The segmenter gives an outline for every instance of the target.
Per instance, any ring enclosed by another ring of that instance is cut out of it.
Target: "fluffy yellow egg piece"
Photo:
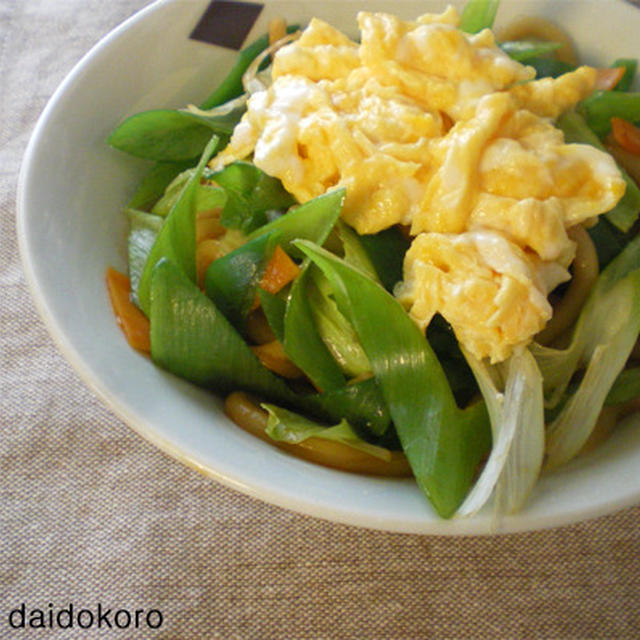
[[[552,120],[593,92],[597,72],[586,66],[554,79],[533,80],[536,71],[511,59],[498,47],[489,29],[473,35],[460,32],[458,11],[450,7],[440,14],[428,14],[407,22],[387,13],[359,13],[360,42],[356,42],[322,20],[313,19],[298,40],[281,48],[274,57],[271,86],[250,96],[247,110],[225,150],[212,161],[214,169],[247,157],[266,173],[281,180],[285,188],[302,203],[336,187],[347,187],[342,217],[361,234],[375,233],[396,224],[407,225],[415,239],[404,261],[404,281],[397,288],[398,297],[424,329],[435,313],[441,313],[452,325],[460,342],[477,357],[500,361],[508,357],[515,346],[528,343],[550,318],[552,312],[546,297],[551,288],[570,276],[567,270],[575,254],[567,229],[613,208],[624,193],[625,184],[611,156],[587,145],[567,144]]]

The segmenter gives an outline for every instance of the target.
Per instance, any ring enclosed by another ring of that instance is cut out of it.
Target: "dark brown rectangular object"
[[[191,34],[190,38],[200,41],[236,50],[241,49],[246,38],[263,8],[263,4],[244,2],[237,2],[226,0],[212,0]]]

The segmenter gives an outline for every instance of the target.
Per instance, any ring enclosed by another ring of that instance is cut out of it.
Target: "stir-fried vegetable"
[[[114,310],[132,346],[150,354],[156,365],[216,393],[229,393],[226,412],[243,427],[285,449],[330,466],[380,475],[402,475],[409,470],[440,517],[471,516],[492,499],[497,514],[521,510],[541,473],[573,459],[590,438],[603,408],[616,412],[640,394],[640,367],[629,366],[640,331],[640,236],[636,236],[640,206],[640,194],[633,162],[621,169],[626,185],[625,195],[588,231],[598,254],[592,268],[603,268],[572,326],[558,330],[544,343],[519,344],[507,360],[493,364],[475,357],[461,344],[444,318],[436,313],[423,332],[392,293],[404,276],[403,263],[410,244],[407,228],[395,223],[379,232],[359,234],[342,219],[349,187],[332,188],[300,204],[281,182],[247,160],[210,168],[210,160],[226,144],[247,106],[247,80],[259,87],[270,80],[267,57],[272,50],[266,35],[242,51],[229,75],[198,108],[147,111],[127,118],[112,133],[108,142],[117,149],[155,162],[129,202],[128,277],[109,269],[107,279]],[[567,142],[617,149],[616,158],[640,158],[640,94],[631,91],[638,63],[623,57],[598,73],[597,90],[556,121]],[[499,42],[504,54],[535,69],[538,77],[560,75],[577,68],[575,56],[556,56],[567,41],[533,37]],[[499,0],[469,0],[461,15],[460,30],[473,35],[494,25]]]

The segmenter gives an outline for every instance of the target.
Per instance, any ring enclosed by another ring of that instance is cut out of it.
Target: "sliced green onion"
[[[130,228],[128,239],[128,261],[131,296],[133,302],[138,306],[138,289],[141,276],[149,254],[164,222],[164,218],[156,215],[128,208],[127,212]]]
[[[308,242],[300,241],[295,244],[320,267],[332,285],[339,309],[353,324],[379,384],[406,454],[418,484],[441,517],[452,517],[470,488],[478,465],[490,446],[490,426],[484,403],[477,403],[464,410],[458,408],[444,373],[425,337],[398,302],[379,285],[332,254]]]
[[[517,512],[524,504],[536,483],[542,465],[545,443],[542,377],[534,359],[527,349],[518,350],[504,363],[488,365],[478,360],[470,354],[466,355],[486,401],[491,421],[493,444],[490,456],[478,480],[458,511],[459,516],[470,516],[482,508],[495,490],[495,509],[497,514]]]
[[[560,48],[563,44],[558,42],[516,40],[518,41],[509,41],[500,43],[499,47],[513,59],[520,62],[525,62],[532,58],[545,56]]]
[[[466,33],[474,34],[486,28],[491,29],[500,3],[499,0],[468,0],[461,14],[459,28]]]
[[[202,173],[217,144],[217,137],[213,136],[206,148],[195,170],[183,187],[178,198],[168,214],[164,223],[150,252],[140,279],[138,290],[138,297],[141,309],[149,316],[150,298],[151,274],[156,263],[162,258],[168,258],[175,264],[180,267],[191,280],[195,282],[196,274],[196,263],[195,256],[196,240],[195,229],[196,219],[195,201]],[[220,205],[224,204],[225,194],[220,190]]]
[[[388,449],[369,443],[361,438],[346,419],[342,419],[336,426],[323,426],[301,415],[270,404],[261,405],[269,414],[266,433],[274,440],[291,444],[299,444],[312,437],[339,442],[350,447],[386,461],[391,460],[391,453]]]

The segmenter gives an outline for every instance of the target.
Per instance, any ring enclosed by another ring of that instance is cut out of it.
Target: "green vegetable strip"
[[[207,294],[234,327],[241,333],[245,332],[246,319],[254,301],[259,282],[263,274],[267,262],[273,253],[277,240],[276,234],[265,234],[248,242],[232,252],[213,261],[208,267],[205,278],[205,289]]]
[[[629,91],[631,88],[634,81],[637,69],[637,59],[623,58],[622,59],[618,59],[613,63],[612,67],[624,67],[625,71],[624,74],[614,89],[616,91]]]
[[[222,116],[212,117],[202,116],[185,111],[169,110],[152,110],[138,113],[124,120],[108,137],[108,143],[115,148],[134,156],[159,161],[176,162],[194,159],[199,156],[206,145],[214,132],[224,139],[230,134],[242,115],[238,112]]]
[[[341,370],[350,378],[370,374],[371,370],[370,364],[361,346],[354,329],[347,319],[340,312],[331,296],[331,286],[321,271],[314,266],[310,269],[311,277],[305,292],[319,335]]]
[[[295,257],[303,257],[292,243],[293,240],[303,238],[320,245],[324,243],[339,217],[343,205],[345,194],[345,188],[339,188],[317,197],[291,210],[284,215],[254,231],[248,238],[253,238],[265,233],[274,232],[279,232],[280,243],[284,250]]]
[[[162,197],[168,187],[175,179],[178,175],[195,164],[194,160],[189,160],[175,163],[171,162],[158,162],[147,173],[140,183],[134,195],[128,204],[128,208],[140,210],[149,210],[156,201]]]
[[[629,231],[626,235],[609,222],[606,217],[600,216],[598,223],[594,226],[587,229],[591,239],[593,242],[597,252],[600,271],[604,270],[609,263],[621,252],[629,241]]]
[[[380,387],[374,378],[369,378],[358,382],[346,385],[341,388],[319,394],[313,397],[313,410],[319,417],[323,414],[331,416],[333,420],[338,420],[343,417],[351,424],[370,433],[374,436],[385,436],[393,431],[390,427],[391,419],[389,410],[384,400]]]
[[[227,197],[227,202],[221,216],[221,223],[224,227],[239,229],[248,234],[265,224],[268,219],[268,213],[272,211],[284,211],[295,203],[294,198],[284,190],[280,181],[268,175],[254,165],[246,162],[234,162],[223,169],[206,176],[225,190]]]
[[[130,228],[128,239],[128,268],[132,300],[135,304],[139,304],[137,294],[140,280],[146,261],[164,222],[163,217],[140,211],[129,209],[127,212]]]
[[[546,77],[551,77],[555,78],[572,71],[576,69],[576,66],[566,62],[554,58],[534,57],[529,59],[525,62],[528,66],[532,66],[536,72],[536,78],[538,79]]]
[[[220,392],[242,389],[279,403],[291,404],[293,394],[285,383],[262,365],[247,345],[209,298],[194,285],[180,268],[167,259],[161,259],[154,265],[150,293],[151,355],[155,363],[177,375],[199,385]]]
[[[261,406],[268,411],[269,415],[266,432],[273,440],[294,444],[299,444],[311,437],[320,438],[341,443],[383,460],[390,461],[391,453],[388,449],[366,442],[357,434],[347,420],[343,419],[336,426],[329,426],[321,425],[301,415],[270,404],[262,404]]]
[[[633,179],[620,167],[619,168],[626,183],[626,190],[624,196],[613,209],[605,214],[607,219],[617,228],[624,232],[629,230],[640,214],[640,190]],[[556,124],[564,132],[566,143],[585,143],[604,151],[606,150],[600,140],[590,128],[580,114],[569,111],[559,118]]]
[[[155,203],[151,211],[153,214],[165,217],[168,215],[180,196],[185,185],[193,175],[195,168],[192,166],[175,177],[167,187],[159,199]]]
[[[319,266],[332,284],[340,309],[352,322],[371,364],[418,484],[441,516],[450,517],[455,513],[472,484],[476,468],[489,448],[491,439],[489,421],[484,403],[478,403],[464,410],[458,408],[444,373],[425,337],[398,302],[380,286],[333,255],[308,242],[297,242],[297,246]]]
[[[535,343],[531,345],[531,350],[537,361],[543,376],[546,403],[548,408],[553,408],[559,404],[575,372],[581,363],[587,363],[598,345],[604,344],[611,339],[612,328],[616,326],[613,321],[618,317],[612,304],[615,300],[614,286],[640,266],[640,236],[636,236],[627,246],[607,267],[599,276],[577,320],[570,345],[562,350],[541,346]]]
[[[594,428],[603,405],[614,382],[622,370],[638,337],[640,330],[640,267],[617,282],[602,303],[606,304],[608,311],[607,326],[598,338],[591,336],[590,355],[588,365],[577,391],[570,397],[560,413],[548,427],[546,468],[552,469],[566,463],[579,452]]]
[[[290,407],[325,421],[339,421],[344,417],[352,424],[379,434],[386,432],[390,422],[389,414],[375,381],[367,380],[332,392],[308,395],[296,394],[278,377],[262,365],[242,338],[208,297],[174,264],[166,259],[162,259],[154,266],[151,284],[151,351],[154,362],[169,371],[194,383],[220,393],[241,389],[254,393],[263,399]]]
[[[625,403],[640,397],[640,367],[634,367],[622,371],[612,386],[605,401],[605,405],[613,405]]]
[[[284,340],[283,345],[286,353],[291,359],[309,378],[318,389],[325,391],[342,388],[346,383],[346,379],[341,370],[324,343],[319,333],[309,304],[308,291],[310,276],[309,265],[305,265],[301,274],[294,283],[290,293],[284,318]]]
[[[270,327],[278,340],[282,343],[284,342],[284,320],[287,303],[280,297],[270,293],[258,287],[258,294],[263,312]]]
[[[404,256],[411,243],[398,227],[391,227],[377,233],[360,236],[360,243],[364,248],[375,269],[379,279],[387,290],[393,292],[393,288],[402,278],[402,267],[404,260]]]
[[[380,280],[388,291],[392,292],[394,287],[403,277],[403,266],[404,256],[410,245],[410,241],[405,237],[398,227],[391,227],[375,234],[361,235],[359,239],[374,267]]]
[[[580,103],[579,108],[585,117],[588,125],[598,136],[605,136],[610,130],[611,126],[610,119],[615,116],[633,122],[640,121],[640,92],[604,91],[596,91]]]
[[[183,188],[181,193],[170,212],[150,252],[140,279],[138,297],[141,309],[148,315],[150,310],[150,298],[151,274],[156,263],[162,258],[168,258],[178,265],[191,280],[195,282],[196,274],[195,249],[196,245],[195,229],[196,221],[195,200],[202,173],[217,144],[217,137],[213,136],[206,148],[197,167]],[[224,193],[220,191],[221,205],[224,204]]]
[[[514,60],[524,63],[529,59],[547,55],[560,48],[563,44],[556,42],[530,41],[520,40],[518,41],[510,41],[504,42],[499,45],[502,50]]]
[[[264,35],[248,46],[240,52],[235,64],[227,76],[203,102],[200,106],[201,109],[206,110],[218,106],[231,100],[241,95],[244,91],[242,80],[243,75],[250,65],[253,60],[269,46],[269,42],[268,35]],[[289,25],[287,28],[287,33],[293,33],[299,29],[299,25]]]
[[[499,0],[468,0],[461,14],[459,28],[466,33],[476,33],[486,28],[492,28],[499,5]]]
[[[341,220],[338,220],[336,227],[338,236],[342,242],[344,253],[344,259],[346,263],[360,270],[366,275],[376,281],[380,282],[377,271],[374,266],[369,256],[360,240],[360,237],[351,227]]]

